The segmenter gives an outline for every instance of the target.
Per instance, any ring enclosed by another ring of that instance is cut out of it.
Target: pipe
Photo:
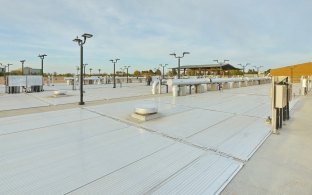
[[[157,86],[160,85],[160,81],[159,80],[155,80],[152,85],[152,94],[157,94]]]

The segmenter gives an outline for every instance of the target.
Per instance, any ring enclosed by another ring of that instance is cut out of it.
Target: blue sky
[[[4,64],[9,63],[14,63],[10,70],[21,66],[20,59],[26,59],[25,66],[40,68],[40,60],[38,54],[44,53],[48,55],[44,61],[45,71],[63,73],[68,72],[75,73],[75,68],[79,63],[79,46],[72,41],[76,36],[85,33],[90,33],[95,36],[88,40],[84,47],[84,60],[93,70],[101,68],[103,72],[112,73],[113,67],[109,59],[116,58],[122,59],[117,63],[117,70],[125,65],[130,65],[130,73],[137,69],[153,69],[160,64],[169,64],[171,68],[177,65],[177,60],[168,54],[174,52],[181,54],[184,50],[192,53],[181,60],[181,64],[204,64],[213,63],[214,59],[229,59],[232,65],[249,63],[253,66],[265,66],[261,70],[276,67],[311,61],[312,53],[312,24],[310,20],[312,16],[312,0],[304,0],[192,0],[83,0],[0,0],[1,4],[0,11],[1,22],[0,29],[0,62]]]

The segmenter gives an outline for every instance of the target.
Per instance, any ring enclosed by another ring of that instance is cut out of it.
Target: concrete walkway
[[[246,164],[243,168],[223,191],[222,194],[302,194],[312,194],[312,111],[312,95],[311,92],[308,96],[302,97],[291,112],[291,119],[285,122],[285,124],[281,130],[279,135],[271,135],[260,148]]]

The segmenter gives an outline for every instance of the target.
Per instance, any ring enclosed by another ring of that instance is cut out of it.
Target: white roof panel
[[[270,133],[270,126],[266,124],[264,119],[260,118],[251,117],[243,116],[235,116],[207,129],[189,138],[188,137],[188,141],[194,144],[226,154],[233,156],[242,160],[248,160],[251,156],[262,143],[265,139]]]
[[[168,139],[159,137],[145,131],[132,127],[118,129],[123,125],[114,127],[111,123],[119,123],[113,120],[101,118],[106,121],[109,126],[101,126],[99,122],[94,124],[97,128],[95,133],[89,133],[95,129],[90,129],[85,125],[81,129],[79,124],[86,122],[77,123],[69,129],[67,125],[54,126],[20,133],[0,136],[1,159],[0,162],[0,194],[44,194],[48,192],[53,194],[66,193],[104,176],[112,173],[144,158],[158,151],[165,149],[174,143]],[[104,129],[101,134],[100,129]],[[19,143],[17,148],[15,143]]]
[[[91,112],[84,109],[76,108],[78,109],[68,109],[59,111],[55,111],[39,113],[30,114],[21,116],[17,116],[2,118],[0,118],[0,122],[1,126],[0,131],[0,135],[5,134],[23,131],[30,130],[42,127],[52,126],[64,123],[76,121],[83,120],[91,118],[98,117],[99,115]]]
[[[147,193],[156,186],[171,179],[170,178],[185,168],[187,166],[191,164],[204,153],[204,151],[178,143],[177,143],[164,149],[154,153],[149,156],[138,161],[95,181],[72,192],[72,194],[142,194]]]
[[[183,194],[187,195],[192,194],[192,195],[199,194],[215,194],[220,193],[227,184],[240,169],[242,167],[242,163],[216,155],[205,155],[175,175],[166,182],[163,183],[156,188],[151,192],[154,194]]]

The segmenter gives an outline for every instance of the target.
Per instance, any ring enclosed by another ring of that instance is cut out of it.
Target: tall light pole
[[[39,54],[38,56],[41,60],[41,74],[43,78],[43,61],[45,56],[48,56],[45,54]]]
[[[264,66],[253,66],[257,69],[257,74],[259,78],[259,69]]]
[[[99,75],[100,77],[101,73],[100,75],[101,69],[98,69]]]
[[[88,69],[90,70],[90,75],[91,77],[91,73],[93,69],[92,68]]]
[[[20,60],[20,61],[22,64],[22,75],[24,75],[24,62],[27,60]]]
[[[14,64],[7,64],[8,70],[8,75],[10,75],[10,72],[9,67]]]
[[[83,68],[84,72],[83,70],[84,78],[86,73],[85,72],[86,67],[88,64],[83,64]]]
[[[113,88],[116,88],[116,84],[115,73],[115,64],[116,64],[118,60],[121,60],[117,58],[114,60],[110,59],[112,60],[110,60],[113,64],[114,65],[113,76],[114,83]]]
[[[168,67],[168,64],[163,64],[165,65],[161,64],[160,63],[160,68],[161,66],[163,70],[162,73],[162,79],[166,78],[165,77],[165,74],[164,69],[167,65]]]
[[[83,96],[83,82],[84,78],[83,71],[83,46],[86,42],[87,37],[88,38],[90,38],[94,35],[85,33],[82,35],[83,39],[78,38],[78,35],[73,41],[78,43],[78,44],[80,47],[80,102],[77,104],[81,105],[84,105]]]
[[[79,74],[79,70],[80,70],[79,66],[76,67],[77,72],[77,76]]]
[[[245,65],[239,64],[237,64],[243,67],[243,77],[245,73],[245,66],[246,68],[249,64],[250,66],[250,63],[246,63]]]
[[[124,68],[120,68],[121,72],[121,76],[124,76]]]
[[[183,52],[182,56],[177,56],[176,53],[172,53],[169,55],[175,56],[173,57],[178,58],[178,79],[180,79],[180,59],[184,57],[186,53],[187,54],[190,54],[190,52]]]
[[[128,82],[128,69],[132,66],[124,66],[124,67],[127,71],[127,84]]]

